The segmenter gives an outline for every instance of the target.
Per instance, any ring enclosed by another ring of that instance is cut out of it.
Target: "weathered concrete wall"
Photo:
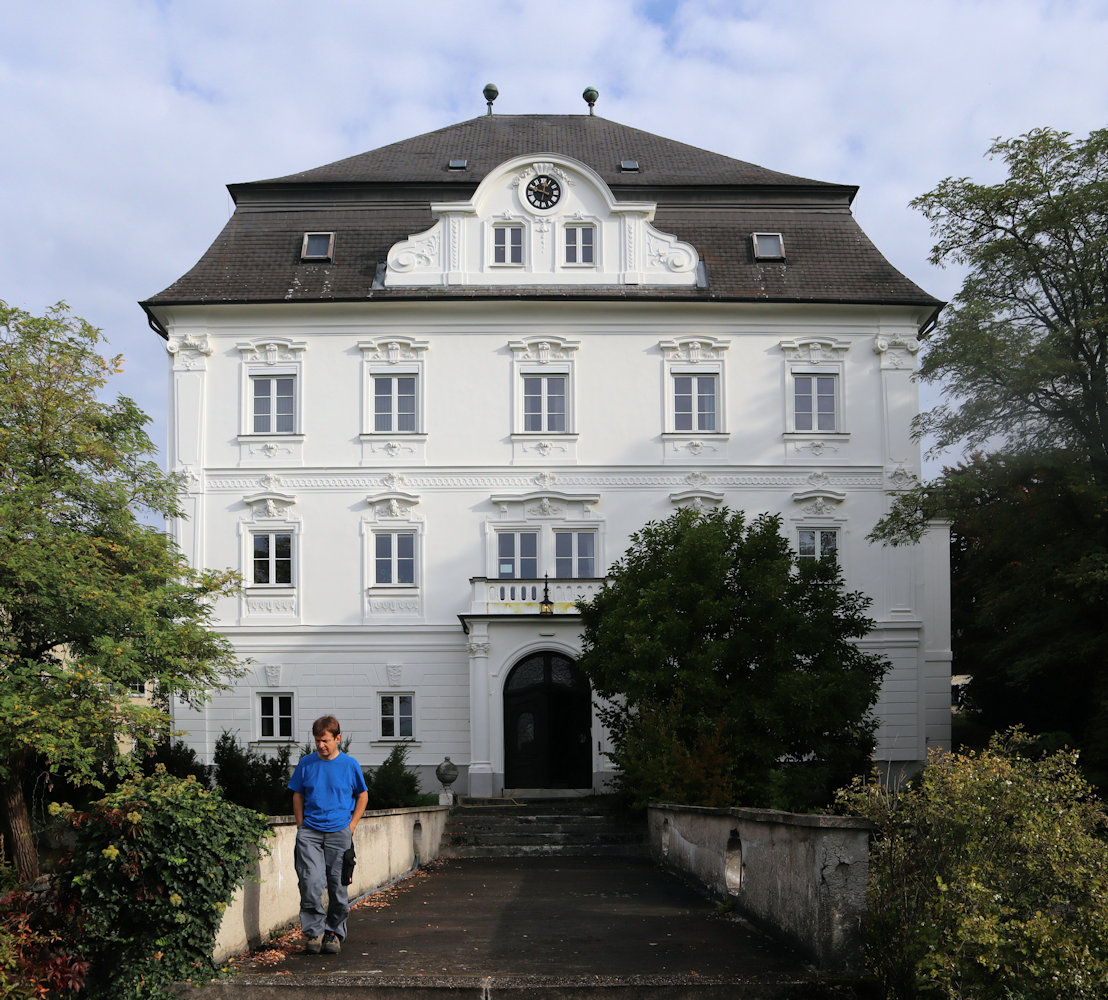
[[[273,931],[294,923],[299,915],[299,893],[293,863],[296,827],[293,817],[273,817],[271,824],[274,836],[268,840],[269,853],[259,857],[248,881],[238,892],[224,914],[212,953],[216,961],[221,961],[261,942]],[[420,863],[437,858],[449,806],[424,807],[366,812],[355,833],[356,867],[350,893],[351,900],[388,883],[412,870]]]
[[[849,971],[861,968],[861,924],[866,902],[870,825],[861,819],[738,808],[715,809],[667,805],[651,806],[648,818],[651,854],[656,861],[699,882],[715,898],[733,901],[740,913],[792,943],[824,970]]]

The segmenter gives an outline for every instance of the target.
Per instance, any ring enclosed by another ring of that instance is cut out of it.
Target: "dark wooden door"
[[[588,788],[592,785],[591,748],[591,692],[587,679],[570,658],[545,651],[528,657],[513,668],[506,682],[504,694],[505,786],[511,788]]]

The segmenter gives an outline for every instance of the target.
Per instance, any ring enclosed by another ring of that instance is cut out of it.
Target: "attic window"
[[[785,255],[782,235],[778,233],[754,233],[752,236],[755,260],[785,260]]]
[[[302,260],[329,261],[333,258],[334,232],[310,232],[304,234],[301,257]]]
[[[468,162],[467,159],[461,158],[448,160],[448,169],[451,171],[463,171],[467,169]]]
[[[620,161],[620,172],[639,172],[640,169],[638,160],[629,159],[625,159]]]

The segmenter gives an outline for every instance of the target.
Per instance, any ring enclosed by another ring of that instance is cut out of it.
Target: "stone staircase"
[[[445,827],[439,854],[445,857],[521,857],[542,856],[587,857],[592,856],[645,857],[649,854],[645,823],[642,818],[629,816],[604,796],[573,799],[464,799],[455,806]]]

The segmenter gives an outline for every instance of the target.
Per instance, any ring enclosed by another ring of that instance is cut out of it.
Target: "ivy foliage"
[[[218,971],[211,958],[215,935],[226,907],[245,878],[269,828],[264,816],[226,801],[219,791],[207,791],[197,780],[172,778],[160,764],[154,775],[130,781],[100,800],[89,814],[60,810],[76,830],[75,846],[59,881],[80,903],[86,956],[89,960],[87,1000],[133,1000],[168,997],[168,986],[187,979],[208,978]]]
[[[581,604],[584,652],[579,662],[597,694],[608,701],[599,711],[611,734],[620,788],[637,806],[661,797],[693,804],[736,804],[805,809],[830,802],[833,791],[867,768],[876,724],[871,712],[887,662],[856,644],[874,627],[867,615],[868,597],[845,591],[834,560],[798,560],[782,535],[779,516],[762,515],[748,523],[743,513],[722,508],[700,513],[686,508],[633,534],[630,547],[609,572],[609,582],[593,600]]]
[[[918,781],[897,791],[877,780],[857,781],[838,797],[842,809],[871,820],[878,828],[871,852],[866,949],[871,968],[882,980],[890,1000],[937,998],[952,1000],[1099,1000],[1108,995],[1108,817],[1080,772],[1073,751],[1032,757],[1029,737],[1017,730],[995,736],[983,752],[963,754],[932,753]]]

